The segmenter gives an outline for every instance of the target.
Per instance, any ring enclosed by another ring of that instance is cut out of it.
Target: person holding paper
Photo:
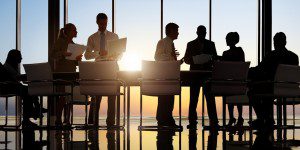
[[[65,58],[72,55],[72,53],[68,52],[68,45],[70,44],[74,44],[73,39],[73,38],[77,37],[77,30],[74,24],[70,23],[68,23],[60,30],[58,39],[57,40],[54,46],[53,53],[52,55],[54,72],[76,72],[76,65],[78,65],[78,61],[81,61],[82,55],[82,54],[77,56],[75,60],[69,60]],[[62,123],[61,118],[63,108],[64,110],[64,115],[65,113],[64,120],[64,124],[66,125],[70,125],[70,120],[69,122],[70,114],[70,107],[65,97],[60,97],[58,102],[57,103],[56,125],[61,127]],[[65,92],[65,86],[61,86],[56,89],[60,92]]]
[[[176,52],[175,47],[173,41],[178,38],[179,32],[178,34],[178,30],[179,26],[177,24],[173,23],[168,23],[165,28],[166,33],[166,37],[158,41],[155,54],[155,60],[158,61],[177,61],[177,58],[179,54],[180,53]],[[158,96],[158,102],[156,118],[158,123],[158,126],[177,126],[173,117],[172,114],[174,106],[174,95],[168,95],[166,96]]]
[[[211,70],[212,68],[213,60],[217,59],[217,54],[214,42],[211,41],[206,39],[205,38],[207,32],[205,26],[201,25],[197,27],[197,33],[198,37],[194,40],[188,43],[187,45],[186,52],[184,58],[185,63],[190,64],[190,70]],[[188,128],[196,128],[197,122],[197,114],[196,110],[198,102],[199,95],[200,89],[201,84],[198,82],[193,82],[190,87],[190,95],[189,114],[188,119],[189,117],[189,123]],[[210,125],[215,127],[218,126],[218,120],[216,111],[215,100],[214,96],[210,95],[209,92],[204,89],[204,93],[206,97],[208,113],[210,121]],[[199,56],[200,58],[205,55],[211,58],[206,62],[204,62],[200,64],[198,64],[193,61],[193,57],[198,57]]]
[[[245,62],[245,57],[243,49],[240,47],[236,47],[236,45],[239,41],[239,34],[236,32],[229,32],[226,37],[226,42],[228,47],[229,45],[230,49],[223,52],[222,57],[222,61],[232,61]],[[244,120],[242,116],[243,111],[242,106],[241,104],[237,105],[238,111],[238,120],[236,124],[235,124],[236,120],[234,117],[234,112],[233,114],[234,106],[233,104],[228,104],[229,117],[230,117],[229,121],[227,125],[228,126],[232,126],[233,124],[238,127],[243,126]]]
[[[107,32],[107,27],[108,19],[107,15],[103,13],[99,13],[96,18],[96,22],[98,26],[98,31],[90,36],[87,43],[87,48],[84,56],[87,60],[94,59],[97,61],[113,60],[117,60],[121,57],[109,57],[108,54],[107,45],[108,41],[112,40],[116,40],[119,39],[118,35],[112,32],[108,31]],[[90,124],[98,125],[98,117],[101,99],[102,99],[102,96],[98,96],[96,97],[92,97],[89,113],[88,122]],[[107,118],[106,123],[109,128],[115,124],[115,106],[116,96],[108,96],[108,101]]]

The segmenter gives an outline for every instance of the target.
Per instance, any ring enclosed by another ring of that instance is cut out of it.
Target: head
[[[173,23],[168,23],[165,28],[165,32],[167,36],[171,38],[173,40],[177,39],[179,34],[178,30],[179,26],[177,24]]]
[[[239,34],[236,32],[229,32],[226,36],[226,40],[227,46],[235,46],[239,41]]]
[[[283,32],[279,32],[277,33],[276,33],[273,39],[274,41],[274,46],[275,50],[278,49],[285,48],[286,44],[286,36]]]
[[[59,34],[59,38],[60,37],[72,39],[75,37],[77,37],[77,29],[75,25],[71,23],[69,23],[67,24],[64,25],[64,28],[61,29]]]
[[[21,52],[19,50],[13,49],[11,50],[10,50],[8,54],[6,59],[6,63],[11,64],[9,65],[13,66],[16,70],[19,63],[20,64],[22,59]]]
[[[107,27],[108,19],[107,15],[104,13],[99,13],[96,18],[96,22],[98,26],[98,30],[101,32],[104,32],[105,31]]]
[[[199,27],[198,25],[197,32],[198,38],[203,39],[205,39],[207,31],[206,33],[206,27],[202,25],[200,25]]]

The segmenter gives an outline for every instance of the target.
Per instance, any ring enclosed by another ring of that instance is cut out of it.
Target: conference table
[[[118,79],[119,79],[125,82],[125,87],[127,91],[127,128],[129,128],[130,124],[130,87],[135,86],[139,86],[139,81],[142,77],[142,75],[141,71],[119,71],[118,74]],[[207,70],[198,70],[196,71],[181,71],[180,74],[181,85],[184,86],[190,86],[191,83],[196,82],[203,83],[207,78],[211,77],[211,71]],[[79,79],[79,72],[53,72],[53,79],[60,79],[70,81],[75,81]],[[119,125],[120,120],[120,110],[119,112],[120,106],[118,101],[117,103],[117,125]],[[49,111],[48,118],[49,119],[56,118],[50,116],[55,116],[55,112],[53,112]],[[26,74],[24,74],[20,77],[22,81],[26,81],[27,79]],[[48,123],[55,122],[50,120],[49,120]],[[124,95],[125,97],[125,92]]]
[[[125,84],[127,92],[127,128],[129,128],[130,124],[130,87],[135,86],[139,86],[139,81],[142,77],[142,75],[141,71],[119,71],[118,74],[118,78],[123,81],[125,82]],[[198,70],[196,71],[181,71],[180,74],[181,86],[189,86],[193,82],[197,82],[202,83],[211,76],[211,71],[209,70]],[[53,78],[56,79],[60,79],[72,81],[76,81],[79,77],[79,73],[78,72],[74,73],[70,72],[61,72],[57,73],[53,72]],[[118,120],[119,120],[120,116],[119,110],[117,116]],[[119,104],[118,106],[118,111],[119,109]],[[119,121],[117,121],[118,124],[119,122]]]

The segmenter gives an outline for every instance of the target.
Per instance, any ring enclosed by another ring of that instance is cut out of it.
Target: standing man
[[[179,54],[175,49],[174,43],[173,42],[178,36],[179,35],[178,30],[179,26],[177,24],[173,23],[168,23],[165,28],[166,36],[166,37],[162,39],[158,42],[155,54],[155,60],[158,61],[177,61],[177,56],[178,58]],[[158,102],[157,113],[156,118],[158,122],[158,126],[177,126],[174,119],[172,115],[172,113],[174,106],[174,95],[168,95],[166,96],[158,96]]]
[[[99,13],[96,18],[96,22],[98,26],[98,31],[90,36],[88,39],[87,48],[85,53],[85,57],[87,60],[94,59],[96,60],[94,61],[111,60],[117,60],[117,58],[109,58],[108,56],[107,45],[107,41],[113,40],[117,40],[119,38],[117,34],[107,31],[107,27],[108,19],[107,15],[103,13]],[[90,106],[88,122],[90,124],[98,125],[98,119],[100,104],[102,96],[92,97],[92,101]],[[113,126],[115,123],[115,104],[116,96],[108,96],[108,106],[106,123],[108,127]]]
[[[198,37],[194,40],[188,43],[187,46],[186,52],[184,58],[185,63],[190,64],[190,70],[211,70],[212,68],[213,60],[215,60],[217,56],[217,54],[214,42],[211,41],[206,39],[205,38],[207,32],[205,26],[201,25],[197,27],[197,33]],[[189,117],[189,124],[186,128],[196,128],[197,124],[197,114],[196,110],[198,102],[200,88],[201,84],[198,82],[193,82],[190,86],[190,95],[189,114],[188,119]],[[217,116],[215,103],[215,99],[213,95],[207,94],[210,93],[205,90],[204,88],[204,93],[206,97],[208,113],[210,121],[210,126],[214,127],[218,126],[218,120]],[[205,54],[210,56],[211,60],[205,63],[201,64],[195,64],[193,61],[193,56],[200,55]]]

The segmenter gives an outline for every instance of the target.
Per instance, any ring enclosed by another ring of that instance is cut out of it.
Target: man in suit
[[[103,13],[99,13],[96,18],[96,22],[98,26],[98,31],[90,36],[88,39],[87,48],[85,53],[85,57],[87,60],[91,59],[95,59],[95,61],[110,60],[116,60],[119,58],[112,58],[108,56],[107,43],[107,41],[111,40],[115,40],[118,39],[118,35],[112,32],[106,30],[107,26],[108,19],[107,15]],[[90,106],[88,122],[90,124],[98,125],[98,117],[101,100],[102,96],[92,97],[92,101]],[[107,121],[106,119],[107,126],[113,126],[115,123],[115,104],[116,96],[108,96],[108,98]]]
[[[166,25],[165,29],[166,33],[166,37],[162,39],[158,42],[155,54],[155,60],[158,61],[177,61],[177,57],[180,53],[176,52],[175,47],[173,41],[178,38],[179,32],[178,34],[178,30],[179,26],[174,23],[170,23]],[[167,96],[159,96],[158,98],[158,102],[157,113],[156,118],[158,122],[158,126],[176,126],[175,121],[173,118],[172,113],[174,106],[174,97],[173,95],[169,95]]]
[[[274,46],[275,50],[271,51],[256,67],[250,68],[248,77],[252,80],[256,81],[260,80],[274,80],[275,75],[277,68],[279,64],[295,65],[299,65],[299,61],[298,56],[294,53],[286,49],[286,36],[283,32],[279,32],[277,33],[276,33],[273,39],[274,43]],[[273,103],[274,99],[272,98],[264,98],[264,100],[261,99],[256,97],[251,97],[253,92],[255,93],[255,91],[260,90],[267,90],[269,89],[259,87],[261,88],[260,89],[254,88],[250,88],[249,96],[252,103],[258,119],[252,122],[252,126],[255,128],[259,128],[264,126],[269,127],[274,125]]]
[[[203,25],[199,25],[197,29],[197,33],[198,37],[194,40],[188,43],[187,45],[186,52],[184,58],[185,63],[190,64],[190,70],[211,70],[213,61],[217,58],[217,54],[214,42],[213,42],[209,40],[205,39],[206,33],[206,29]],[[198,102],[200,88],[201,84],[198,82],[193,82],[190,86],[190,94],[189,115],[189,123],[188,128],[196,128],[197,122],[197,114],[196,110]],[[214,96],[204,89],[204,93],[206,97],[208,113],[210,121],[210,125],[213,126],[217,126],[218,124],[218,120],[216,111],[215,100]],[[195,64],[193,60],[193,56],[200,55],[205,54],[210,56],[211,60],[205,63],[201,64]]]

